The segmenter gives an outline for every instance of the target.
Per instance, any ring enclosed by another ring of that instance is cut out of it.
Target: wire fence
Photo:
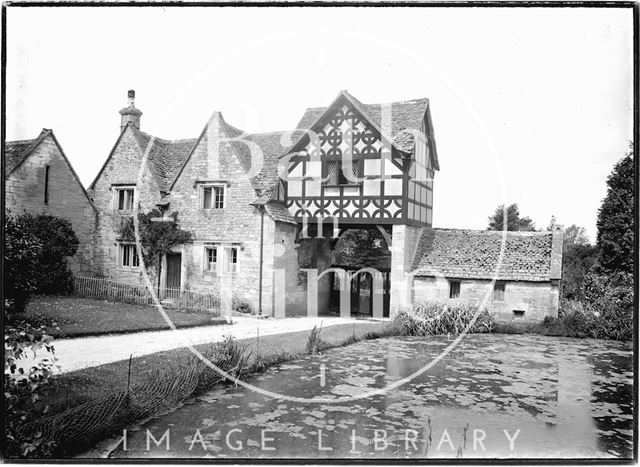
[[[137,421],[175,409],[189,398],[204,392],[225,381],[224,377],[191,354],[175,367],[159,369],[146,381],[103,396],[70,409],[26,425],[21,432],[26,436],[39,436],[43,441],[54,443],[56,455],[64,456],[86,451],[102,439],[121,434],[123,429]],[[240,378],[244,379],[275,364],[291,360],[363,339],[393,335],[398,332],[393,323],[386,321],[363,321],[355,323],[346,323],[323,328],[284,334],[261,336],[258,327],[254,337],[237,341],[229,338],[222,342],[200,345],[197,349],[219,368],[227,372],[233,379]],[[136,360],[123,362],[123,371],[136,372]]]
[[[144,305],[155,305],[155,301],[148,288],[144,285],[119,282],[106,278],[100,277],[74,276],[74,293],[81,297],[97,299],[120,301]],[[172,288],[156,288],[155,291],[163,306],[191,311],[220,314],[220,299],[217,294],[197,292]]]

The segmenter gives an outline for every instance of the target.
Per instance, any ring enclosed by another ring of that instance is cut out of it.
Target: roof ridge
[[[175,139],[171,140],[159,137],[143,131],[138,129],[136,130],[143,135],[154,139],[154,141],[157,141],[161,143],[166,143],[173,144],[181,142],[192,141],[196,139],[197,139],[197,137],[189,138],[185,138]]]
[[[25,143],[34,141],[37,137],[36,138],[32,138],[20,140],[6,141],[5,144],[12,144]]]
[[[285,133],[286,133],[292,130],[279,130],[275,131],[271,131],[254,133],[246,133],[250,136],[254,136],[270,134]]]
[[[6,174],[4,174],[5,177],[10,174],[20,166],[36,148],[37,148],[47,135],[53,135],[53,131],[50,129],[43,128],[40,133],[36,138],[29,140],[25,140],[24,144],[30,144],[22,152],[18,157],[17,161],[12,168],[9,168]],[[5,149],[6,152],[6,146]]]
[[[478,229],[452,228],[448,228],[434,227],[433,230],[443,231],[460,232],[467,232],[489,234],[501,234],[505,232],[505,231],[501,230]],[[505,233],[512,235],[548,235],[554,233],[551,231],[507,231]]]

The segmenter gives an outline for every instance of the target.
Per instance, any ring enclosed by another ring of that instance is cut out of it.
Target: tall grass
[[[469,333],[482,333],[491,332],[494,328],[494,319],[485,309],[478,311],[477,307],[471,304],[457,300],[450,301],[415,301],[413,308],[401,310],[395,318],[395,322],[404,330],[404,334],[415,336],[450,334],[461,334],[470,324]]]

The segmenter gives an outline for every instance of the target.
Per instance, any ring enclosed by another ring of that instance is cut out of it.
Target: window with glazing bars
[[[202,188],[203,198],[202,205],[203,209],[224,209],[224,186],[206,186]]]
[[[327,185],[333,185],[352,184],[356,182],[350,181],[345,175],[345,171],[343,168],[345,166],[342,161],[329,161],[327,164]],[[358,161],[351,161],[350,173],[354,179],[358,178]]]

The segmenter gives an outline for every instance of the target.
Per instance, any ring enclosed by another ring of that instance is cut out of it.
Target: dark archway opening
[[[332,269],[338,269],[346,271],[345,275],[331,271],[330,284],[329,314],[339,314],[341,294],[346,286],[350,289],[350,312],[352,316],[374,316],[374,293],[382,294],[382,313],[384,317],[389,317],[390,295],[390,279],[391,253],[388,241],[391,233],[387,229],[384,234],[377,226],[356,226],[342,229],[334,244]],[[376,279],[372,270],[379,271],[381,275]]]

